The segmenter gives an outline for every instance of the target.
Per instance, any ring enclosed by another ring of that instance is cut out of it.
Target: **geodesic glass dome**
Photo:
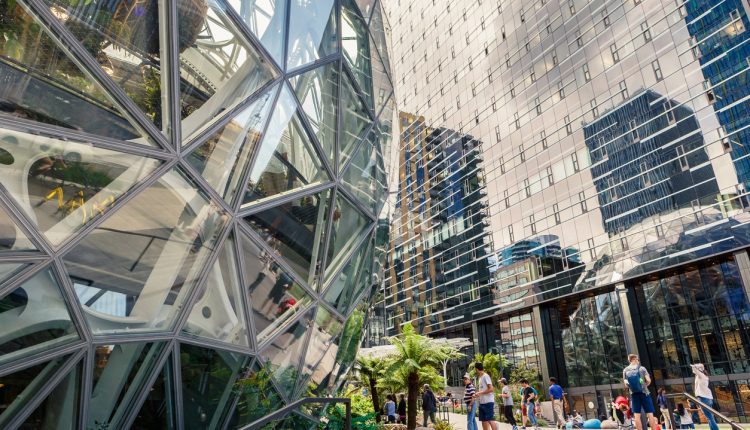
[[[292,409],[288,406],[303,396],[324,397],[336,392],[354,359],[386,248],[377,221],[387,194],[386,163],[395,111],[382,6],[371,0],[0,0],[0,428],[57,429],[203,429],[248,428],[276,410],[290,409],[283,418],[262,428],[309,428],[315,426],[315,409]]]

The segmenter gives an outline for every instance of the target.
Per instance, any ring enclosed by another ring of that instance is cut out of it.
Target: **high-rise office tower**
[[[623,392],[621,371],[629,352],[639,353],[658,384],[675,391],[692,390],[690,363],[706,363],[718,403],[731,416],[746,415],[750,350],[748,293],[750,289],[750,215],[748,211],[748,80],[748,2],[648,0],[420,1],[392,0],[386,3],[393,31],[391,56],[401,115],[400,151],[407,152],[414,130],[449,130],[480,142],[492,253],[488,256],[490,279],[452,297],[461,307],[440,308],[443,314],[462,309],[445,321],[430,314],[445,294],[431,274],[432,290],[426,289],[419,252],[390,254],[391,262],[402,265],[403,282],[394,291],[405,299],[385,302],[388,330],[396,333],[399,323],[410,322],[419,327],[433,326],[432,335],[470,337],[477,352],[496,351],[507,355],[512,366],[528,365],[541,377],[556,376],[566,386],[573,407],[591,418],[603,413],[607,399]],[[400,158],[400,172],[414,171],[420,159]],[[403,304],[418,294],[423,312],[408,312]],[[425,230],[407,229],[417,243],[426,243],[430,225]],[[405,225],[397,216],[391,226],[392,240]],[[401,183],[401,187],[420,194],[420,184]]]

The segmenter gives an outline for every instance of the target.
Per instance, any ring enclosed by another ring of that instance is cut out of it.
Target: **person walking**
[[[512,430],[518,430],[517,423],[515,419],[513,411],[514,403],[507,380],[506,378],[502,378],[498,381],[501,387],[501,396],[503,400],[503,413],[508,423],[512,425]]]
[[[526,405],[523,401],[521,401],[521,415],[522,425],[521,429],[526,430],[527,423],[528,421],[528,417]],[[522,385],[519,390],[519,396],[522,400],[523,398],[524,394],[524,388]]]
[[[531,424],[535,430],[539,430],[538,422],[536,418],[535,411],[537,397],[537,393],[535,389],[529,385],[529,381],[525,379],[521,379],[520,382],[524,390],[522,401],[526,406],[527,415],[529,420]]]
[[[549,378],[550,385],[548,391],[550,399],[552,403],[554,419],[557,424],[557,429],[562,429],[566,424],[564,412],[564,393],[562,387],[557,383],[557,379],[554,377]]]
[[[673,430],[673,426],[671,416],[669,412],[668,400],[667,400],[665,388],[661,386],[658,391],[657,404],[659,408],[663,418],[664,422],[664,430]]]
[[[430,421],[434,424],[436,423],[435,413],[437,410],[437,402],[436,398],[434,394],[431,390],[429,385],[425,383],[424,388],[424,392],[422,397],[423,417],[423,427],[427,427],[427,421],[429,416]]]
[[[630,407],[634,417],[636,428],[639,430],[643,430],[641,415],[644,412],[647,416],[651,430],[658,430],[658,424],[654,415],[655,410],[653,402],[648,391],[648,387],[651,383],[651,379],[647,370],[641,366],[638,355],[634,354],[628,355],[629,365],[623,369],[623,380],[625,385],[629,388],[631,395]]]
[[[479,402],[478,409],[478,417],[482,425],[483,430],[497,430],[497,426],[494,421],[494,389],[491,378],[484,370],[483,365],[480,361],[475,364],[475,369],[479,378],[479,390],[474,395]]]
[[[407,406],[404,394],[400,394],[399,398],[399,402],[397,407],[397,411],[399,418],[399,423],[402,424],[406,424]]]
[[[695,376],[694,387],[695,396],[708,407],[713,407],[715,403],[709,385],[709,378],[705,367],[702,363],[699,363],[690,365]],[[702,411],[708,422],[710,430],[719,430],[718,426],[712,412],[705,407],[702,407]]]
[[[387,400],[384,406],[386,417],[387,415],[387,423],[396,423],[396,405],[392,395],[387,395]]]
[[[463,400],[467,407],[467,430],[478,430],[476,422],[477,402],[474,397],[476,390],[474,384],[472,383],[470,375],[467,372],[463,377],[463,381],[465,388]]]

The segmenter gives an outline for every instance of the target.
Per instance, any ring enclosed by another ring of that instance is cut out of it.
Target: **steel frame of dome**
[[[16,394],[0,413],[0,426],[11,429],[53,425],[57,428],[148,428],[142,421],[143,409],[157,404],[167,428],[246,428],[305,395],[330,396],[337,391],[361,341],[377,272],[382,270],[385,251],[377,220],[387,194],[386,169],[395,104],[385,43],[384,13],[378,0],[332,0],[328,24],[335,26],[335,50],[288,69],[292,16],[312,3],[298,0],[268,0],[283,10],[281,64],[243,15],[250,0],[196,0],[220,12],[241,51],[261,59],[256,66],[267,70],[271,78],[223,106],[188,133],[184,129],[192,113],[185,114],[184,75],[179,21],[187,0],[158,2],[160,61],[162,111],[167,119],[161,127],[148,117],[139,102],[88,49],[70,24],[78,10],[93,6],[90,0],[16,0],[31,25],[23,31],[36,32],[89,79],[85,100],[109,98],[103,106],[141,135],[132,142],[55,121],[44,115],[31,117],[0,110],[0,159],[9,152],[11,167],[22,151],[36,152],[15,176],[6,176],[0,165],[0,222],[15,231],[0,230],[0,339],[0,383],[5,391]],[[330,65],[335,77],[335,135],[324,144],[305,101],[292,84]],[[67,175],[73,166],[110,187],[124,175],[108,179],[96,166],[118,159],[106,168],[121,173],[136,165],[146,169],[100,206],[83,196],[97,185],[80,185]],[[217,169],[201,168],[202,157],[231,137],[237,120],[250,111],[261,128],[246,127],[240,143],[234,140],[224,161],[236,161],[221,181],[206,178]],[[132,262],[127,286],[117,291],[100,288],[119,274],[88,262],[111,261],[112,271],[120,270],[116,257],[127,251],[133,236],[152,236]],[[273,428],[315,428],[317,409],[293,411]],[[220,315],[205,305],[216,293],[233,323],[205,329],[191,321]],[[356,50],[368,45],[369,59],[346,50],[345,24],[355,31]],[[311,256],[305,271],[306,253],[295,237],[312,229]],[[246,411],[254,395],[272,404],[258,416]],[[143,15],[156,0],[133,0],[129,12]],[[63,200],[65,183],[80,189],[78,197]],[[349,112],[344,87],[348,87],[359,112]],[[347,120],[362,114],[362,125],[347,130]],[[166,264],[173,272],[159,280],[151,279]],[[290,177],[283,191],[268,178]],[[199,392],[220,386],[220,400],[213,405],[213,394]],[[283,154],[278,148],[289,140],[298,145]],[[133,315],[149,298],[151,311]],[[64,85],[47,76],[50,91]],[[154,263],[147,272],[139,272],[142,261]],[[191,392],[187,385],[199,380],[203,386]],[[0,42],[0,60],[11,50]],[[119,230],[143,222],[142,230]],[[167,250],[175,248],[181,253],[170,260]],[[112,242],[115,229],[127,237]],[[298,169],[316,174],[310,182]],[[280,163],[283,174],[269,167],[273,162]],[[82,215],[83,222],[74,225],[70,217]],[[327,385],[314,383],[320,371]],[[273,298],[256,289],[265,284]],[[108,302],[96,309],[94,305],[106,295]],[[233,191],[227,183],[239,172]],[[51,192],[37,183],[56,184]],[[383,73],[374,78],[375,61]],[[264,388],[253,385],[263,375]],[[306,155],[291,161],[288,153]],[[33,313],[25,327],[24,312]],[[242,63],[233,77],[242,77]],[[8,135],[22,146],[11,146]],[[218,43],[211,52],[223,52]],[[20,327],[3,325],[14,320]],[[206,42],[197,37],[192,46]]]

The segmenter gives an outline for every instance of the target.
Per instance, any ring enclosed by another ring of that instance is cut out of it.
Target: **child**
[[[678,403],[675,412],[675,420],[680,429],[696,429],[692,419],[692,412],[696,412],[699,410],[696,408],[686,408],[682,403]]]
[[[612,404],[612,417],[614,421],[618,424],[618,430],[632,430],[634,426],[628,401],[625,397],[619,395]]]

